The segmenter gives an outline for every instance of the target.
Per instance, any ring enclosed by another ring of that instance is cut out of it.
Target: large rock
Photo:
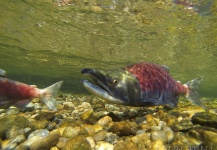
[[[80,127],[77,126],[75,127],[74,128],[69,126],[70,127],[66,127],[63,132],[62,135],[64,137],[70,138],[75,136],[78,135],[79,131],[81,130]]]
[[[208,127],[196,127],[192,129],[187,133],[197,139],[202,141],[204,145],[213,149],[214,150],[216,150],[217,148],[217,129]]]
[[[178,122],[177,117],[176,117],[173,115],[168,114],[164,116],[162,120],[162,121],[166,122],[167,126],[172,127],[178,124]]]
[[[217,115],[213,113],[205,112],[199,112],[201,113],[196,113],[192,118],[192,122],[195,124],[199,124],[203,126],[207,126],[217,128]]]
[[[48,121],[44,119],[45,120],[32,121],[29,123],[29,127],[35,130],[41,129],[45,129],[48,123]]]
[[[53,121],[55,117],[54,114],[56,113],[52,112],[41,112],[33,118],[36,120],[44,120],[44,119],[49,121]]]
[[[150,139],[150,133],[145,133],[147,132],[140,134],[139,134],[135,136],[134,135],[131,139],[131,141],[137,145],[138,147],[138,149],[151,149],[151,143],[152,143]]]
[[[5,133],[11,129],[11,128],[15,126],[19,128],[26,128],[28,126],[29,122],[26,118],[21,116],[15,115],[11,115],[7,116],[4,116],[0,118],[0,126],[1,124],[0,131],[0,137],[4,139],[5,137]]]
[[[178,132],[174,134],[176,135],[175,136],[170,146],[171,146],[171,149],[182,149],[184,150],[190,147],[197,147],[201,145],[202,143],[203,142],[191,136],[185,134],[185,133]]]
[[[80,135],[76,135],[78,136],[75,136],[68,141],[62,150],[91,150],[91,147],[85,136]]]
[[[87,119],[90,115],[91,117],[91,115],[93,112],[93,110],[90,103],[84,102],[82,104],[77,107],[76,108],[73,112],[74,113],[78,114],[81,119]]]
[[[59,132],[54,132],[56,133],[52,133],[50,134],[46,137],[42,139],[36,141],[30,145],[30,150],[44,150],[49,149],[57,144],[60,136]]]
[[[111,126],[110,131],[117,134],[117,135],[122,136],[127,136],[136,134],[132,131],[131,127],[128,122],[122,121],[120,122],[116,122]]]
[[[151,140],[154,142],[159,140],[163,142],[163,143],[167,143],[168,141],[167,133],[164,131],[152,131],[151,134]]]
[[[185,131],[190,129],[194,126],[192,122],[187,118],[186,118],[182,120],[176,125],[174,126],[180,131]]]
[[[27,140],[19,145],[16,149],[19,150],[25,150],[30,148],[30,145],[38,141],[39,141],[44,138],[48,136],[49,135],[49,131],[45,129],[39,129],[41,130],[36,130],[34,131],[30,134],[29,135]]]
[[[98,143],[97,141],[97,144],[95,148],[95,150],[113,150],[114,148],[115,147],[111,144],[103,141],[99,141]]]

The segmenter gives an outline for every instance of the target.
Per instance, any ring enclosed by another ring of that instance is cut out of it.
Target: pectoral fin
[[[15,103],[14,106],[16,106],[19,110],[24,111],[26,107],[32,100],[33,99],[24,99],[26,100],[21,100]]]

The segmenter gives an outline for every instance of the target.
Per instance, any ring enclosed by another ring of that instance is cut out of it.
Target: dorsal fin
[[[0,69],[0,77],[6,77],[6,71],[2,69]]]
[[[161,69],[162,68],[167,72],[169,73],[169,67],[165,65],[161,65]]]

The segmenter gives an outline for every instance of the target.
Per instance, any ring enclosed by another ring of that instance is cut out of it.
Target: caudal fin
[[[64,81],[60,81],[46,88],[41,90],[40,92],[42,101],[47,105],[49,109],[53,110],[57,110],[57,105],[55,97],[56,97],[59,90],[63,82]]]
[[[192,103],[201,107],[205,109],[206,109],[202,102],[199,98],[199,94],[198,92],[200,84],[203,79],[203,77],[199,77],[201,78],[197,78],[190,81],[185,84],[186,87],[187,85],[188,91],[186,95],[186,96]]]

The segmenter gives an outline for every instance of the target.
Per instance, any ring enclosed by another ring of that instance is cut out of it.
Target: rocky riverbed
[[[154,107],[132,107],[109,104],[102,100],[94,96],[83,96],[64,94],[60,94],[57,100],[58,104],[58,111],[54,112],[47,109],[38,99],[34,99],[28,106],[23,113],[14,107],[0,110],[0,136],[1,149],[6,150],[23,150],[27,149],[34,150],[87,150],[91,149],[98,150],[147,150],[166,150],[179,149],[184,150],[193,149],[206,149],[213,150],[217,149],[217,106],[217,99],[207,98],[203,98],[203,102],[208,109],[206,111],[198,107],[193,105],[184,98],[180,98],[178,107],[172,108],[160,106]]]

